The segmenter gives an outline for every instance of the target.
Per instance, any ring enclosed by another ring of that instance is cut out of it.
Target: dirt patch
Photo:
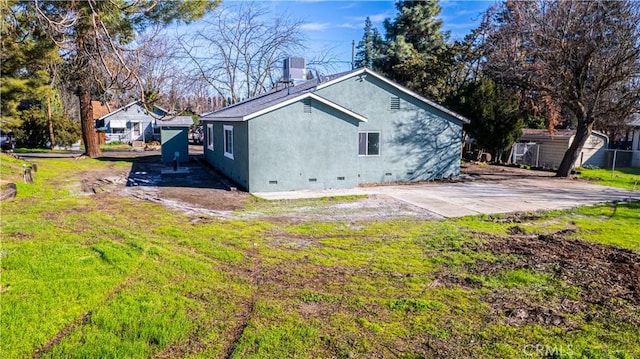
[[[172,199],[176,201],[191,204],[196,207],[212,210],[225,211],[231,211],[243,208],[250,197],[247,193],[239,192],[203,188],[161,187],[159,193],[162,199]]]
[[[461,180],[505,180],[519,178],[551,177],[555,176],[555,172],[539,170],[531,170],[507,166],[493,165],[482,163],[468,162],[461,165]]]
[[[478,250],[486,250],[499,256],[510,255],[512,260],[499,263],[475,263],[474,272],[488,276],[507,270],[527,269],[539,273],[549,274],[569,287],[579,287],[578,297],[561,293],[548,293],[543,296],[534,296],[515,288],[495,290],[483,299],[505,317],[506,323],[514,325],[536,324],[561,326],[571,328],[579,326],[573,321],[573,315],[578,314],[588,317],[595,307],[600,314],[606,313],[624,316],[626,322],[639,322],[640,317],[631,310],[626,311],[611,303],[622,301],[635,308],[640,304],[640,254],[629,250],[573,239],[566,238],[575,235],[575,230],[570,228],[547,234],[528,234],[516,225],[509,230],[510,236],[506,238],[496,237],[488,237],[486,243]]]
[[[17,187],[15,183],[9,182],[4,181],[0,180],[0,201],[3,201],[9,199],[15,198],[17,194]]]
[[[269,210],[268,206],[263,209],[238,213],[241,218],[258,218],[278,223],[295,224],[309,222],[348,222],[353,226],[355,222],[385,221],[397,219],[410,218],[421,220],[430,220],[439,219],[440,217],[429,211],[397,200],[385,195],[370,195],[366,198],[344,201],[313,202],[313,205],[298,205],[294,202],[275,202],[280,207],[275,213]]]
[[[640,304],[640,255],[632,251],[611,246],[607,246],[580,240],[569,240],[564,237],[576,233],[572,228],[548,234],[532,235],[513,235],[506,239],[493,239],[487,242],[486,248],[493,253],[503,255],[515,255],[517,260],[506,263],[501,267],[493,265],[487,268],[483,272],[489,272],[506,269],[528,268],[553,274],[570,286],[577,286],[582,289],[581,298],[590,303],[599,304],[611,298],[619,298]]]
[[[84,172],[79,175],[82,192],[90,194],[108,194],[159,203],[188,215],[206,215],[225,218],[229,217],[231,211],[244,207],[250,198],[250,194],[240,191],[232,191],[220,180],[221,176],[208,167],[202,164],[199,159],[193,159],[188,163],[181,165],[179,173],[170,173],[171,168],[162,164],[159,156],[143,156],[136,158],[131,158],[131,169],[115,170],[113,164],[108,165],[108,169]],[[123,160],[121,157],[113,160]],[[105,157],[105,161],[111,160]]]

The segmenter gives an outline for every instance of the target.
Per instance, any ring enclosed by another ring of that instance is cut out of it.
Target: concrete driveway
[[[520,178],[496,181],[471,181],[452,183],[437,182],[424,184],[389,186],[380,186],[346,189],[315,191],[310,190],[285,192],[253,193],[258,197],[271,200],[282,199],[312,198],[351,195],[377,195],[386,196],[426,210],[442,217],[457,217],[471,215],[505,213],[525,211],[564,209],[593,204],[616,201],[640,201],[640,191],[631,191],[607,187],[576,180],[544,177]]]

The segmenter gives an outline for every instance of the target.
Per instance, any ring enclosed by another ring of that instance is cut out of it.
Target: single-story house
[[[205,132],[204,156],[209,163],[250,192],[262,192],[310,189],[349,188],[368,183],[419,181],[454,177],[460,174],[460,159],[463,123],[468,123],[467,119],[407,89],[368,69],[360,69],[330,76],[317,76],[308,80],[305,69],[287,69],[285,63],[285,79],[287,85],[201,117]],[[301,74],[297,79],[290,74]]]
[[[576,130],[558,130],[550,131],[546,129],[523,129],[522,137],[519,139],[519,143],[528,145],[527,150],[531,152],[529,158],[532,163],[526,163],[536,166],[554,169],[558,168],[566,152],[574,139]],[[592,131],[592,133],[585,143],[573,167],[591,166],[604,167],[606,162],[606,152],[609,140],[607,136],[597,131]]]
[[[130,143],[134,141],[139,141],[146,142],[160,139],[160,127],[159,123],[163,117],[170,118],[183,117],[187,117],[186,121],[192,119],[188,116],[173,116],[165,110],[158,106],[154,106],[152,111],[147,110],[140,101],[134,101],[107,114],[100,117],[96,120],[96,130],[105,132],[105,142],[121,142]]]
[[[631,146],[632,154],[632,164],[631,162],[632,167],[640,167],[640,113],[635,113],[631,118],[630,123],[629,123],[632,129],[632,148]]]

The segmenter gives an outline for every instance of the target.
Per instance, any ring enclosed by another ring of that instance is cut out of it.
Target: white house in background
[[[631,150],[633,151],[632,156],[632,160],[631,167],[640,167],[640,113],[635,113],[631,118],[630,125],[633,131],[632,140],[632,145]]]
[[[523,134],[518,143],[528,145],[528,151],[531,152],[529,158],[532,162],[527,164],[546,168],[557,169],[576,134],[576,130],[556,130],[552,132],[546,129],[523,129]],[[582,150],[573,166],[575,167],[590,166],[604,167],[606,162],[606,152],[609,140],[607,136],[594,130],[585,143]]]
[[[191,120],[191,116],[175,116],[168,118],[169,112],[155,105],[153,111],[149,112],[139,101],[134,101],[101,117],[96,120],[96,128],[105,132],[105,142],[119,142],[130,143],[134,141],[140,141],[147,142],[151,140],[160,140],[160,125],[163,121],[159,118],[165,117],[167,119],[180,119],[184,117],[187,120]]]

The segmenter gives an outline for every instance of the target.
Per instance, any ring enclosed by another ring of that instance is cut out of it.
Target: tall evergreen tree
[[[446,42],[449,35],[442,31],[442,20],[438,19],[441,9],[437,0],[417,1],[408,0],[406,1],[397,1],[396,6],[398,12],[395,18],[385,20],[384,25],[386,33],[385,40],[384,56],[374,62],[374,67],[387,76],[417,92],[436,100],[443,100],[447,91],[446,87],[448,74],[453,64],[453,58]]]
[[[365,21],[364,34],[362,39],[358,44],[356,48],[357,50],[354,67],[356,68],[360,68],[364,67],[372,69],[374,68],[374,61],[378,59],[383,41],[382,37],[377,28],[373,27],[372,22],[368,16]]]
[[[3,1],[0,5],[0,10],[2,19],[0,39],[2,51],[0,55],[1,81],[0,88],[2,101],[1,105],[0,126],[4,129],[17,129],[22,123],[19,106],[26,101],[45,101],[55,93],[51,86],[50,65],[58,62],[60,58],[55,45],[41,29],[35,27],[35,19],[28,14],[14,11],[15,2]]]
[[[507,89],[502,86],[498,85],[488,78],[483,78],[479,80],[466,83],[450,100],[449,106],[472,121],[466,128],[469,133],[480,147],[489,151],[495,155],[496,160],[500,160],[500,153],[511,146],[520,136],[523,125],[522,115],[519,109],[517,97]]]

